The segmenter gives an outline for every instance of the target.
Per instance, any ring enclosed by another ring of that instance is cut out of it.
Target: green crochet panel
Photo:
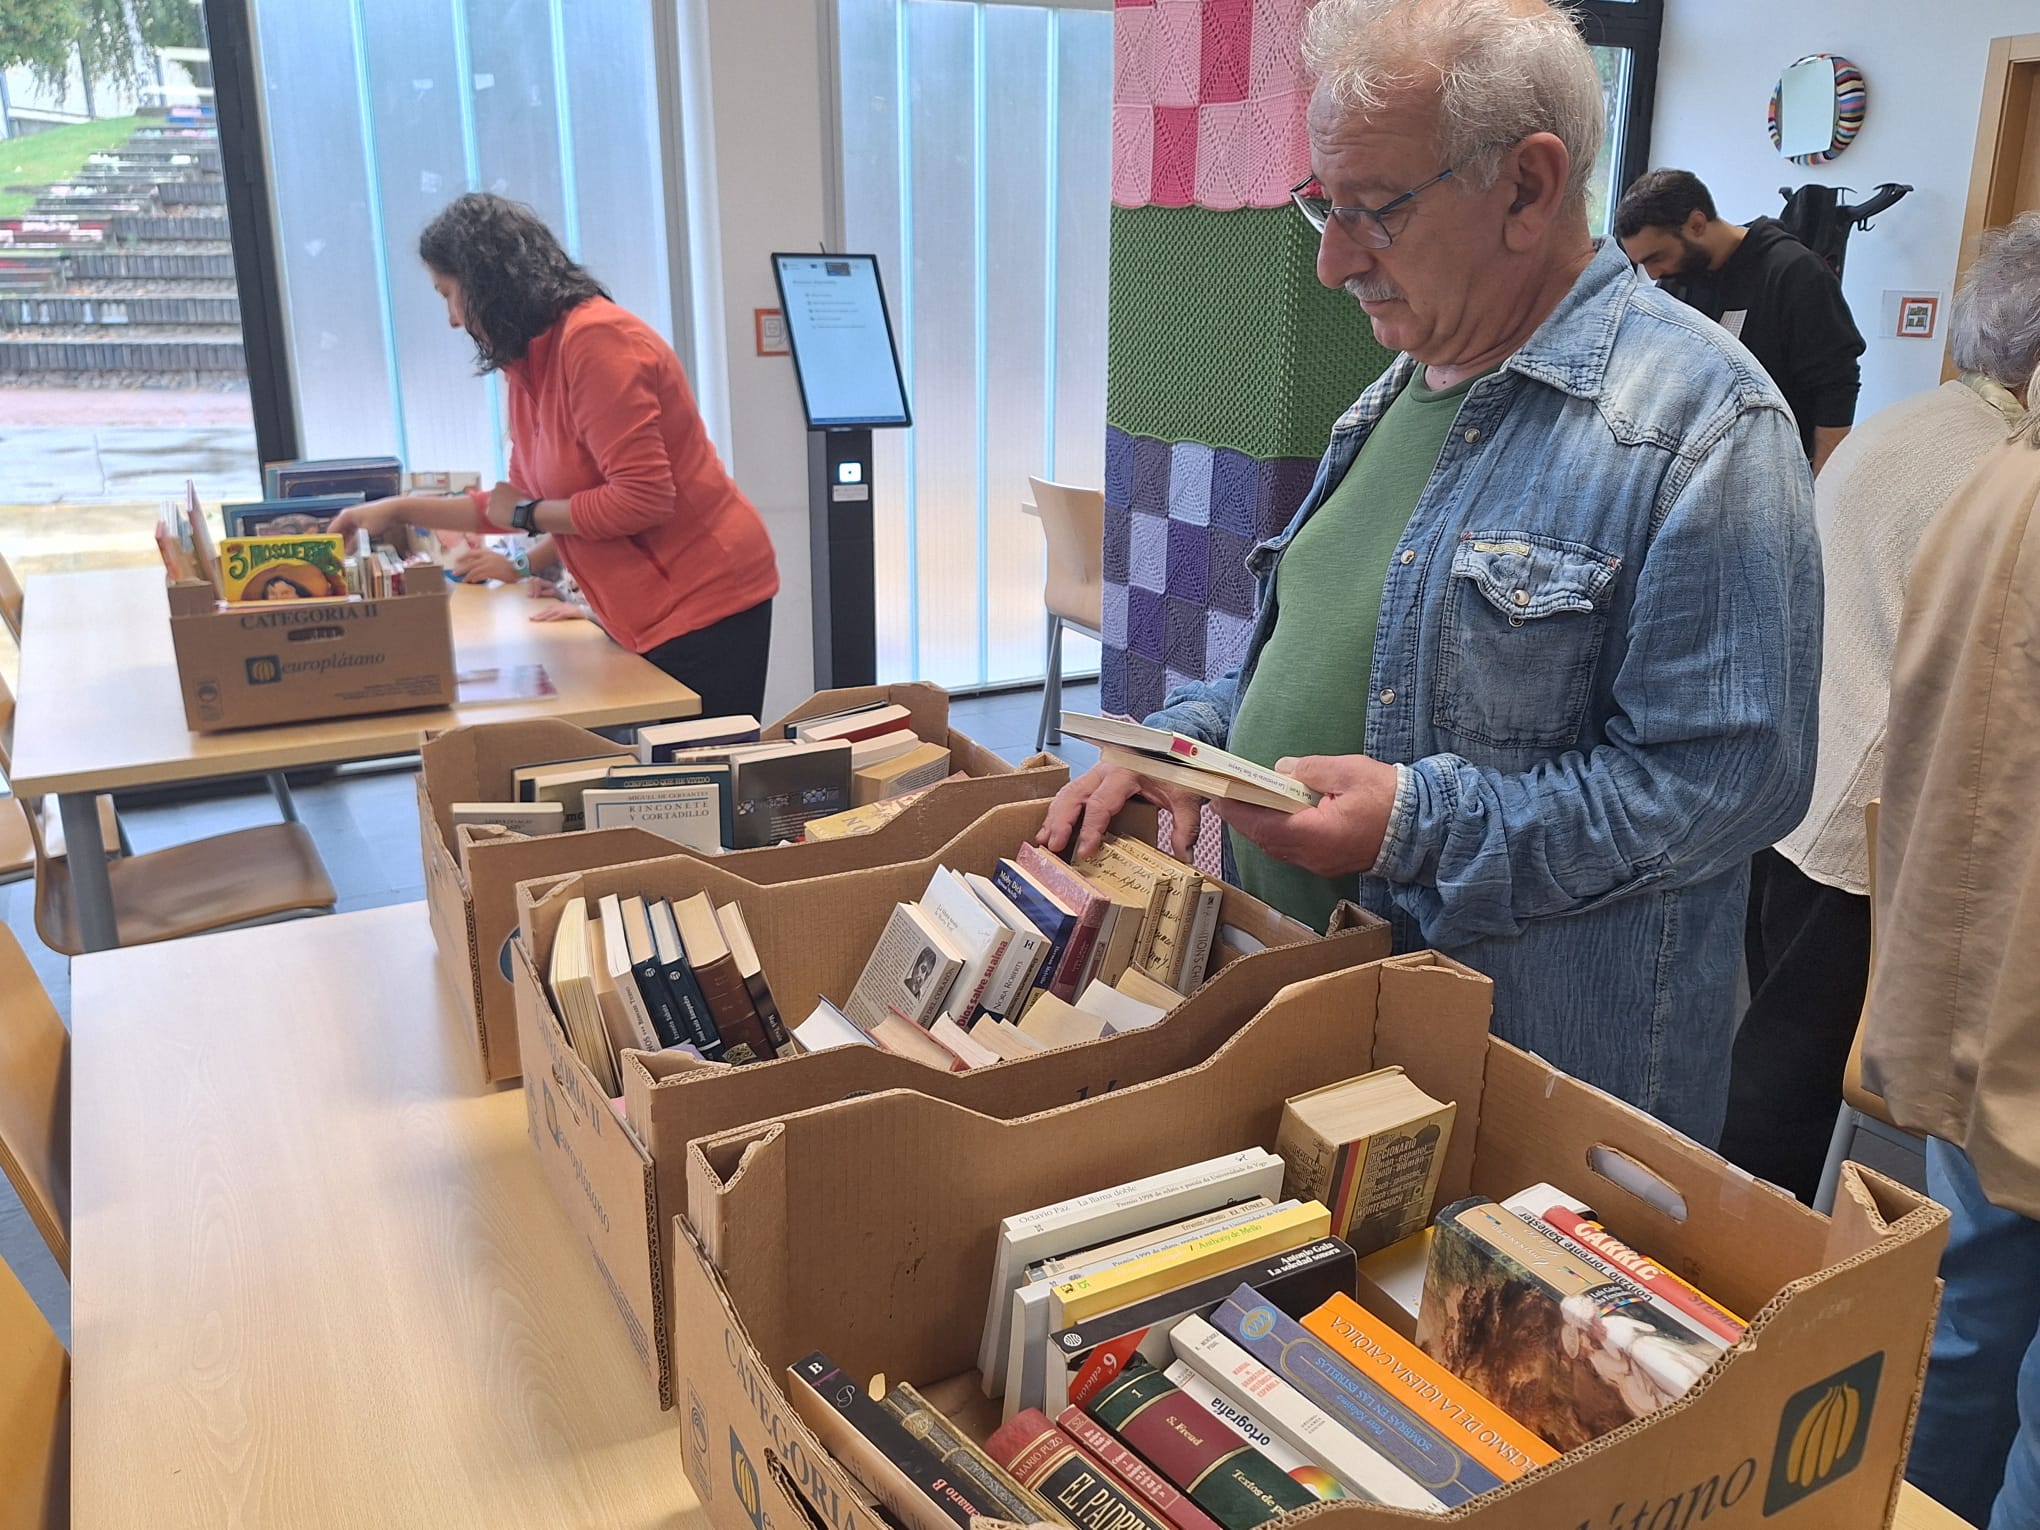
[[[1394,359],[1374,338],[1366,316],[1348,295],[1319,285],[1315,273],[1316,237],[1293,208],[1212,211],[1200,208],[1113,208],[1111,218],[1107,421],[1130,435],[1231,448],[1258,459],[1320,456],[1336,419]]]

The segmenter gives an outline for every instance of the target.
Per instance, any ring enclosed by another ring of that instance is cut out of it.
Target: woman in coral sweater
[[[454,201],[423,230],[418,251],[448,309],[449,322],[473,338],[480,372],[501,371],[509,384],[510,480],[466,498],[403,496],[348,509],[335,529],[380,534],[400,523],[453,531],[520,531],[540,538],[515,560],[491,553],[469,555],[459,571],[467,578],[522,579],[565,564],[609,635],[700,694],[706,715],[762,714],[777,562],[763,521],[720,464],[674,350],[650,326],[617,306],[529,209],[490,194],[468,194]]]

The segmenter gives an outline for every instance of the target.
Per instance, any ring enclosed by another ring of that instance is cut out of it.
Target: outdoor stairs
[[[196,386],[233,384],[246,376],[217,132],[210,119],[175,112],[145,122],[120,148],[93,158],[69,183],[40,188],[32,210],[16,219],[0,219],[0,386]]]

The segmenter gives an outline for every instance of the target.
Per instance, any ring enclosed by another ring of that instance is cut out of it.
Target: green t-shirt
[[[1235,714],[1227,748],[1269,767],[1285,756],[1363,754],[1376,630],[1385,578],[1414,509],[1434,471],[1462,399],[1479,377],[1436,392],[1423,385],[1421,367],[1381,418],[1347,473],[1287,548],[1276,573],[1275,624]],[[1317,930],[1323,930],[1337,901],[1353,894],[1352,878],[1323,878],[1269,856],[1235,832],[1230,839],[1243,889]]]

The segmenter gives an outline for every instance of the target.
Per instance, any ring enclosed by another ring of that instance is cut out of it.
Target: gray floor
[[[300,816],[314,835],[345,912],[420,899],[423,887],[417,837],[414,776],[409,769],[357,769],[295,790]],[[120,813],[138,852],[275,820],[275,804],[260,783],[250,781],[218,793],[171,803],[124,803]],[[9,1185],[0,1178],[0,1257],[18,1274],[65,1341],[69,1341],[69,1288]],[[1038,688],[999,695],[956,699],[951,708],[954,727],[1015,762],[1032,753],[1041,702]],[[68,960],[42,946],[33,929],[33,884],[22,882],[0,888],[0,915],[18,936],[67,1022],[71,1013]],[[1071,710],[1096,710],[1096,682],[1065,688],[1065,703]],[[1078,771],[1095,762],[1096,750],[1070,739],[1055,750]]]

